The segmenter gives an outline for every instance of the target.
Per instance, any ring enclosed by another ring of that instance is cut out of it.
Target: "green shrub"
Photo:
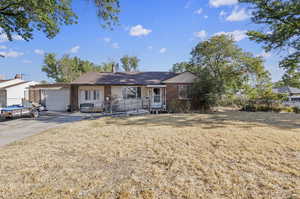
[[[287,112],[292,113],[290,112],[294,112],[294,111],[293,107],[282,107],[282,110],[281,111]]]
[[[300,114],[300,108],[298,107],[292,107],[294,113]]]
[[[205,67],[204,67],[199,74],[198,78],[197,79],[194,83],[191,91],[192,99],[192,106],[193,110],[199,110],[204,112],[209,111],[211,111],[212,108],[217,105],[220,100],[221,97],[224,92],[224,89],[222,83],[219,79],[214,77],[209,70]]]
[[[240,97],[232,96],[223,96],[221,100],[218,103],[219,106],[228,106],[232,107],[233,106],[237,106],[241,107],[241,106],[245,105],[245,100]]]
[[[241,110],[242,111],[251,112],[255,112],[256,111],[256,107],[254,105],[250,104],[247,104],[243,106]]]
[[[247,104],[242,107],[241,111],[254,112],[277,112],[275,113],[284,112],[295,112],[299,111],[300,114],[300,108],[294,107],[293,108],[291,107],[273,106],[262,105],[254,104]]]
[[[277,108],[264,105],[256,105],[256,111],[265,112],[272,112],[270,111],[278,112],[278,109]]]

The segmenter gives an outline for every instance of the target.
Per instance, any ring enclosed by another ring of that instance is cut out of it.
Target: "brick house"
[[[55,84],[51,85],[43,85],[43,88],[35,85],[35,89],[42,90],[44,89],[46,99],[42,99],[47,103],[47,98],[51,98],[51,104],[61,107],[62,96],[68,97],[67,103],[65,103],[65,107],[69,106],[73,112],[80,109],[80,107],[86,104],[91,104],[95,107],[104,108],[109,106],[118,111],[136,109],[144,109],[167,110],[172,100],[190,100],[189,91],[192,84],[196,78],[196,76],[189,72],[180,73],[166,72],[121,72],[109,73],[89,72],[79,77],[78,79],[66,86],[59,85]]]

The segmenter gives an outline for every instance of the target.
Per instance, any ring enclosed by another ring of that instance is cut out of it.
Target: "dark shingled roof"
[[[173,77],[177,75],[176,73],[170,72],[126,72],[106,73],[92,72],[88,72],[80,77],[71,84],[86,84],[107,85],[150,85],[161,84],[162,82],[163,81]]]
[[[300,89],[298,88],[291,87],[287,86],[283,86],[285,87],[275,88],[274,87],[273,92],[277,93],[288,94],[300,94]]]

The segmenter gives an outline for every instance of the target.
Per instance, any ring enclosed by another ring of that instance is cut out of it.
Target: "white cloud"
[[[200,30],[202,31],[196,32],[194,34],[195,36],[201,39],[205,39],[207,36],[207,34],[205,30]]]
[[[195,14],[199,14],[199,15],[203,13],[203,9],[201,8],[199,9],[194,12]]]
[[[11,50],[10,51],[4,52],[5,51],[0,52],[0,55],[5,56],[3,57],[14,58],[24,55],[24,53],[23,52],[19,52]]]
[[[295,48],[289,47],[287,51],[289,54],[294,54],[297,50]]]
[[[1,34],[0,32],[0,43],[7,42],[9,41],[7,35],[4,33]],[[21,36],[17,35],[12,35],[12,39],[15,40],[24,40]]]
[[[152,50],[153,48],[153,46],[148,46],[147,48],[148,50]]]
[[[23,60],[22,62],[26,64],[31,64],[33,62],[30,60]]]
[[[18,35],[14,35],[12,36],[13,40],[25,40],[20,36]]]
[[[5,36],[7,35],[3,33],[1,34],[0,35],[0,43],[5,42],[9,41],[8,40],[7,36]]]
[[[6,49],[8,48],[4,45],[0,45],[0,49]]]
[[[111,42],[111,38],[107,37],[103,38],[103,39],[106,43],[110,43]]]
[[[238,0],[210,0],[209,3],[211,6],[216,7],[224,6],[233,5],[238,3]]]
[[[168,50],[165,48],[161,48],[159,52],[162,54],[163,54]]]
[[[240,8],[236,7],[235,7],[232,12],[227,18],[226,16],[226,21],[232,21],[230,22],[237,21],[242,21],[247,19],[250,18],[250,14],[247,12],[245,8],[238,9]]]
[[[152,31],[152,30],[144,28],[142,25],[137,25],[130,28],[130,35],[133,36],[145,36],[151,33]]]
[[[261,53],[256,56],[259,56],[265,58],[267,58],[273,55],[269,52],[262,51]]]
[[[80,45],[79,47],[78,45],[73,47],[68,51],[71,53],[77,53],[79,51],[80,47]]]
[[[112,45],[112,49],[113,48],[117,49],[120,48],[119,44],[116,42],[115,41]]]
[[[225,35],[232,36],[235,41],[240,41],[248,37],[247,36],[246,33],[248,32],[244,30],[234,30],[236,31],[228,32],[219,32],[214,34],[214,36],[219,35]]]
[[[207,19],[209,17],[206,15],[205,14],[204,19]]]
[[[219,14],[220,17],[223,17],[227,15],[227,12],[226,12],[222,10]]]
[[[40,49],[35,49],[34,52],[35,53],[39,55],[44,55],[45,54],[44,50]]]

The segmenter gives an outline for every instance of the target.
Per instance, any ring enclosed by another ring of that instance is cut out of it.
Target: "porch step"
[[[165,109],[161,108],[153,108],[155,109],[150,109],[150,113],[153,114],[165,113],[167,111]]]

